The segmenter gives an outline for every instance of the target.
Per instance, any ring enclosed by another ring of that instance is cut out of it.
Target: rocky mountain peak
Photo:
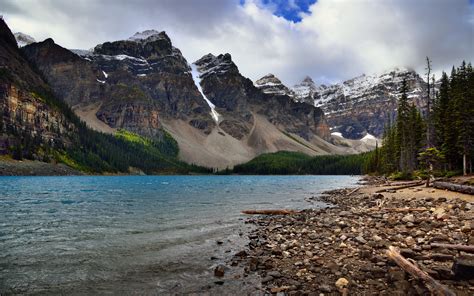
[[[145,43],[154,41],[162,39],[167,40],[171,45],[171,40],[165,31],[160,32],[156,30],[152,29],[150,30],[146,30],[142,32],[137,32],[132,36],[127,39],[130,41],[137,42],[141,42]]]
[[[285,95],[292,96],[294,95],[292,91],[282,83],[280,79],[278,79],[275,75],[270,73],[255,81],[254,85],[265,93],[267,94],[280,95]]]
[[[311,77],[307,76],[300,83],[293,86],[292,91],[293,91],[295,95],[294,97],[296,101],[302,102],[311,103],[314,99],[315,94],[319,91],[321,87],[318,87],[312,79]]]
[[[180,51],[172,45],[172,42],[165,32],[160,32],[152,30],[142,32],[138,32],[133,36],[126,40],[120,40],[111,42],[107,42],[97,45],[94,49],[94,54],[113,56],[124,55],[132,57],[149,59],[162,58],[166,56],[181,55]]]
[[[382,135],[385,123],[390,119],[395,118],[398,99],[401,95],[402,81],[406,79],[408,86],[408,97],[422,112],[426,103],[426,84],[422,78],[413,70],[405,68],[395,68],[379,74],[366,75],[364,74],[337,84],[317,87],[316,91],[310,95],[310,98],[305,101],[323,109],[334,132],[339,130],[345,138],[359,139],[368,133],[378,137]]]
[[[201,78],[205,78],[207,76],[214,74],[220,75],[226,73],[231,73],[238,74],[239,72],[237,67],[233,61],[229,53],[223,54],[216,56],[210,53],[193,63],[197,66]]]
[[[315,85],[315,83],[311,77],[309,76],[304,76],[306,77],[302,80],[301,84],[311,85]]]
[[[25,34],[21,32],[18,32],[14,33],[15,38],[19,47],[22,47],[36,42],[36,41],[32,36]]]
[[[0,18],[0,40],[2,40],[2,43],[9,44],[15,47],[17,47],[17,43],[15,38],[11,31],[3,19],[4,18]]]

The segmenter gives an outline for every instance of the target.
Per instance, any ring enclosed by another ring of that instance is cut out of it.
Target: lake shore
[[[43,162],[39,161],[25,160],[20,161],[5,157],[0,157],[0,176],[64,176],[81,175],[85,174],[68,166],[60,163],[56,164]]]
[[[258,274],[261,278],[261,284],[258,288],[261,292],[285,295],[299,295],[338,294],[346,292],[350,295],[419,295],[429,292],[423,283],[412,278],[386,256],[388,246],[397,247],[406,258],[411,258],[419,267],[458,295],[472,295],[474,291],[474,280],[457,280],[451,270],[454,260],[466,253],[433,246],[434,243],[474,245],[474,196],[450,192],[421,186],[396,190],[389,190],[394,187],[366,178],[366,184],[356,189],[342,189],[330,191],[314,199],[324,201],[332,205],[326,209],[312,210],[305,210],[298,214],[282,216],[258,216],[248,218],[246,222],[258,226],[249,235],[248,250],[237,254],[232,261],[233,265],[244,265],[246,274]],[[375,192],[390,189],[381,193]]]

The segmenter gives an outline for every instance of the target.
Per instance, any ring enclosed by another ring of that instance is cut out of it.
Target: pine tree
[[[407,83],[404,78],[402,85],[402,94],[398,106],[398,112],[396,128],[396,146],[398,147],[399,155],[399,170],[405,174],[411,172],[410,159],[409,143],[410,117],[410,107],[408,103],[407,90]]]

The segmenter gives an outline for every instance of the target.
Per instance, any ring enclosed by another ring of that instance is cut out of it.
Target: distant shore
[[[282,216],[258,216],[248,218],[247,223],[256,224],[256,228],[249,236],[250,241],[246,253],[235,257],[236,261],[245,266],[246,274],[260,274],[262,286],[257,288],[268,293],[287,293],[284,295],[336,294],[348,292],[348,295],[419,295],[429,292],[423,283],[412,278],[386,256],[387,246],[394,246],[401,250],[402,255],[415,261],[422,269],[458,295],[472,295],[474,291],[474,281],[457,280],[451,270],[453,263],[463,252],[431,246],[432,243],[474,245],[474,196],[462,194],[420,186],[396,190],[391,190],[397,183],[388,186],[379,182],[374,182],[375,178],[365,178],[365,184],[356,189],[351,188],[330,191],[314,199],[326,201],[333,206],[324,209],[303,211],[299,214]]]
[[[26,160],[21,161],[3,158],[0,158],[0,176],[60,176],[81,175],[85,174],[68,166],[64,164],[55,164],[38,161]]]

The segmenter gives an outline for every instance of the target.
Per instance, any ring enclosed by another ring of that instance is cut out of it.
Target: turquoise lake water
[[[214,280],[212,272],[214,266],[245,247],[245,233],[250,226],[243,223],[246,217],[239,212],[245,209],[299,209],[321,207],[323,203],[310,203],[304,200],[326,190],[357,185],[358,177],[342,176],[80,176],[76,177],[0,177],[0,294],[11,293],[56,294],[134,294],[138,293],[177,294],[199,290],[201,286],[212,284]],[[215,241],[223,241],[221,246]]]

